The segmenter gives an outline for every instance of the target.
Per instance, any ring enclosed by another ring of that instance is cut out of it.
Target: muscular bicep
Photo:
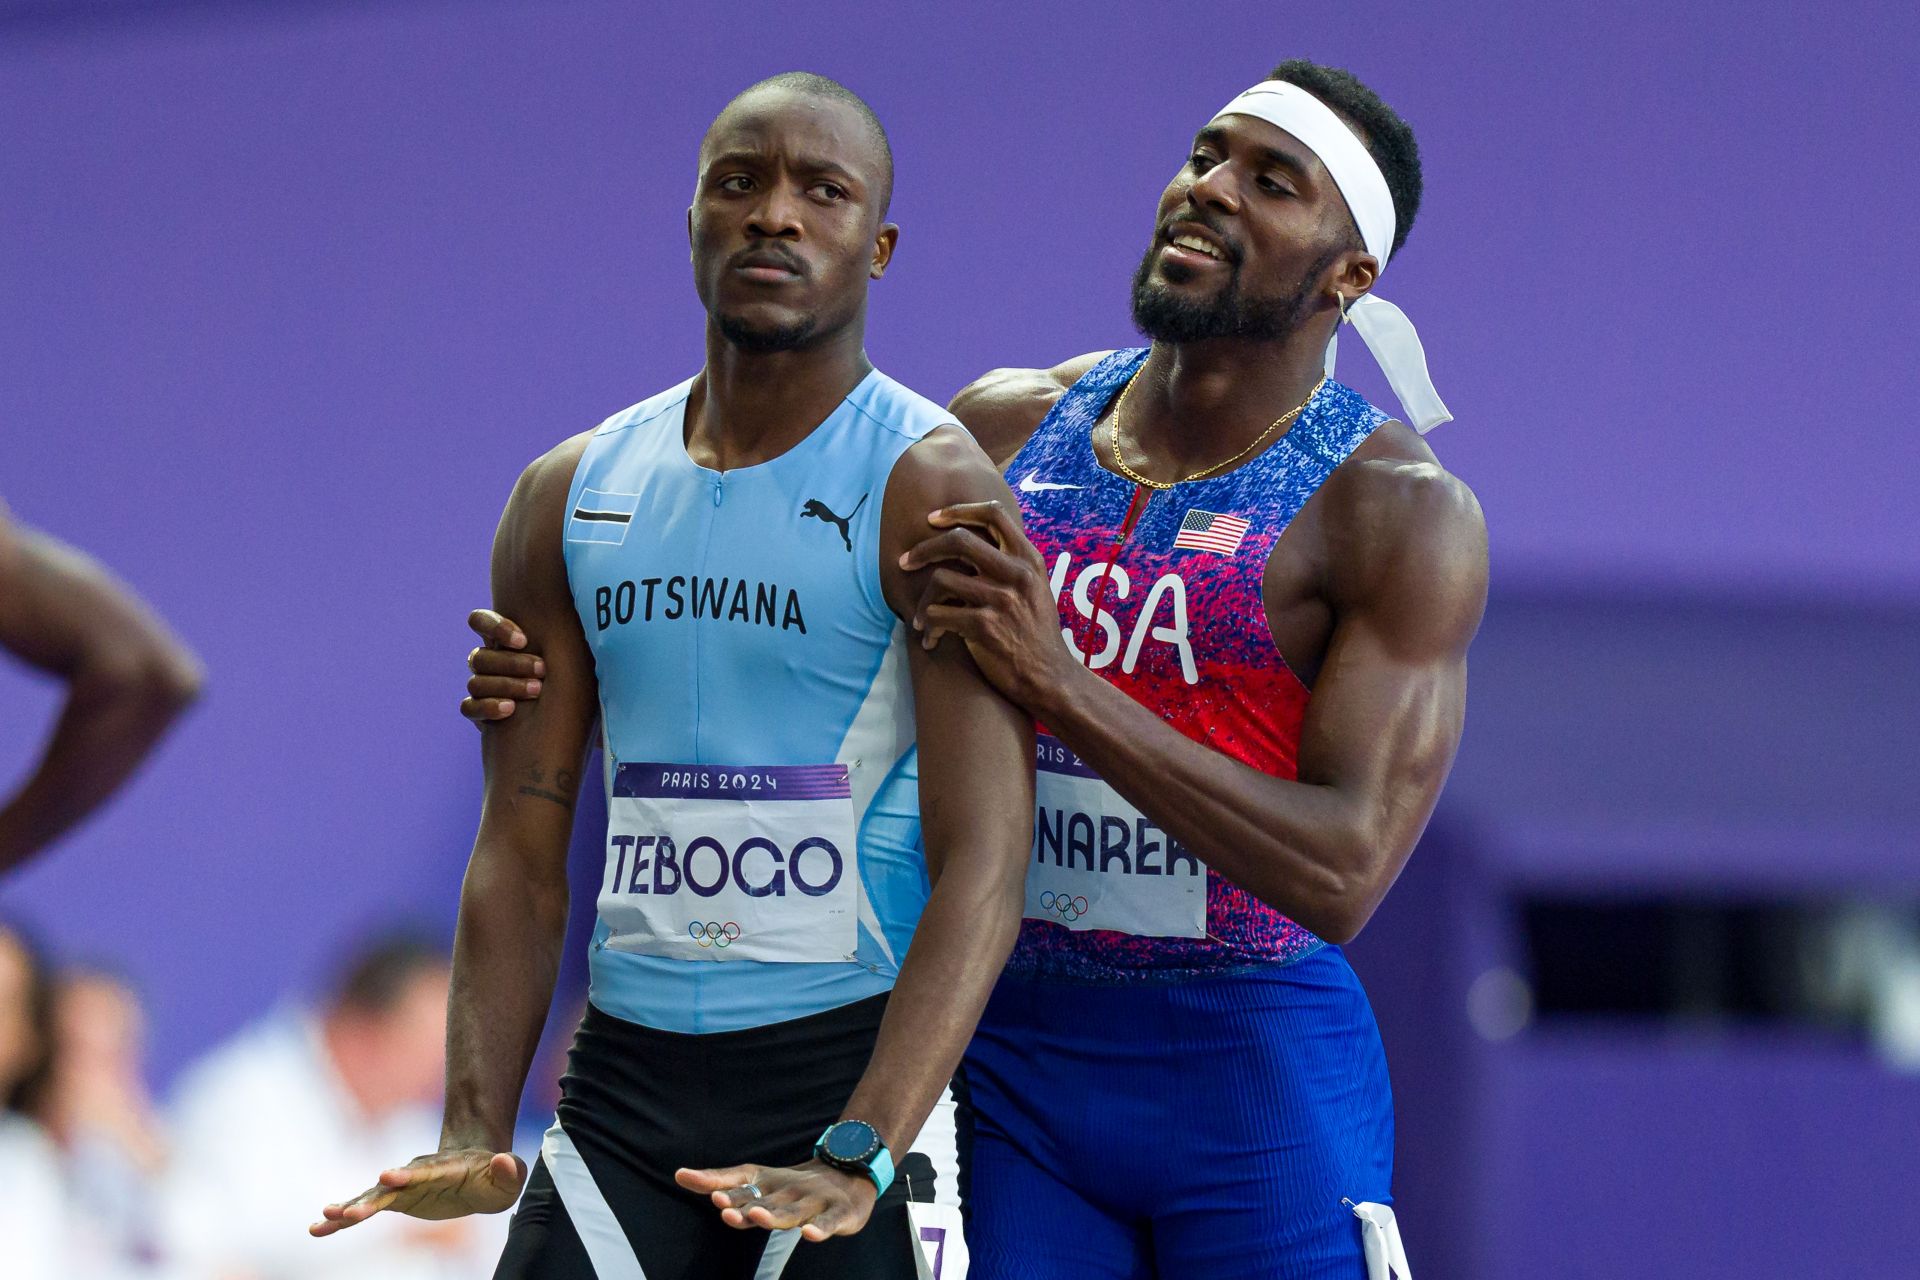
[[[921,814],[930,874],[937,880],[955,852],[977,855],[971,865],[1018,889],[1032,828],[1034,735],[1031,718],[999,694],[978,670],[962,641],[950,636],[928,651],[910,634],[908,644],[919,748]],[[932,532],[926,516],[944,505],[997,500],[1018,512],[1014,495],[979,447],[957,432],[943,431],[928,437],[901,459],[888,483],[882,523],[882,581],[888,603],[899,618],[909,620],[931,571],[904,572],[897,558]]]
[[[1372,623],[1357,620],[1338,627],[1307,712],[1301,740],[1298,773],[1299,781],[1333,787],[1348,794],[1368,813],[1363,827],[1377,851],[1408,851],[1429,818],[1456,751],[1463,725],[1466,676],[1464,655],[1417,660],[1384,638]]]
[[[573,604],[562,550],[563,510],[567,491],[585,439],[571,441],[533,464],[518,483],[496,534],[491,567],[493,606],[520,624],[531,650],[543,654],[547,668],[540,699],[522,704],[508,721],[488,725],[482,734],[486,780],[482,833],[509,837],[517,847],[538,851],[563,866],[585,753],[598,710],[593,658]]]
[[[1336,566],[1335,626],[1307,709],[1299,756],[1299,780],[1335,788],[1351,796],[1367,815],[1362,827],[1379,853],[1404,858],[1430,816],[1458,746],[1464,722],[1467,651],[1484,609],[1486,588],[1485,527],[1470,493],[1446,476],[1443,482],[1402,486],[1391,512],[1366,511],[1372,530],[1368,546],[1347,549],[1345,562]]]
[[[937,883],[955,856],[974,857],[976,869],[1017,885],[1024,875],[1034,813],[1034,730],[1031,718],[998,694],[977,671],[960,640],[950,637],[932,651],[910,644],[910,666],[919,744],[919,794],[922,826],[930,878]]]
[[[9,521],[0,507],[0,646],[22,661],[41,669],[58,672],[70,666],[77,635],[72,602],[61,602],[58,579],[34,535]]]
[[[192,658],[152,610],[92,557],[50,536],[5,523],[0,516],[0,647],[32,666],[69,678],[84,665],[135,668],[192,667]]]
[[[1065,390],[1110,352],[1091,352],[1048,369],[1008,368],[992,370],[961,389],[951,401],[949,409],[985,451],[996,469],[1003,469],[1012,461]]]

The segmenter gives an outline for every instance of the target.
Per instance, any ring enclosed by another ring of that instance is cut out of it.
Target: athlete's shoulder
[[[936,532],[928,518],[937,509],[965,504],[1002,503],[1018,521],[1018,504],[995,463],[968,432],[950,420],[902,452],[887,481],[880,534],[880,571],[886,603],[902,618],[908,617],[907,581],[925,577],[927,569],[909,575],[899,566],[899,556]]]
[[[1344,581],[1347,594],[1392,599],[1440,616],[1456,616],[1472,630],[1484,605],[1487,582],[1487,534],[1484,514],[1477,497],[1465,482],[1445,468],[1425,439],[1401,422],[1391,420],[1379,427],[1327,481],[1330,566],[1335,582]]]
[[[689,378],[607,418],[587,435],[609,435],[641,427],[656,421],[676,409],[687,400],[695,378]]]
[[[1425,528],[1435,524],[1485,527],[1478,500],[1464,481],[1446,469],[1425,438],[1402,422],[1390,419],[1374,430],[1334,472],[1329,482],[1364,514],[1410,523]]]
[[[492,556],[495,606],[524,623],[531,621],[528,602],[556,593],[566,580],[564,531],[568,500],[576,470],[599,428],[570,437],[529,463],[519,476],[496,529]]]
[[[894,467],[887,486],[885,541],[896,550],[915,544],[928,535],[927,514],[941,507],[965,503],[1004,501],[1018,514],[1009,489],[996,464],[969,433],[950,420],[904,451]]]
[[[914,391],[876,369],[851,392],[847,400],[862,416],[885,431],[913,440],[920,440],[940,427],[954,424],[954,415],[933,400]]]
[[[1082,355],[1048,368],[1003,368],[989,371],[960,390],[949,405],[952,414],[965,426],[996,464],[1003,466],[1017,454],[1061,396],[1081,377],[1112,352],[1100,351]]]
[[[567,438],[530,462],[523,470],[515,492],[515,498],[549,497],[556,488],[559,495],[556,501],[563,502],[582,457],[593,440],[605,431],[607,424],[603,425]]]
[[[895,480],[917,492],[943,495],[946,501],[962,501],[1003,485],[998,468],[973,436],[959,426],[947,415],[945,420],[904,453],[894,471]]]
[[[544,494],[556,485],[561,492],[555,503],[562,501],[584,454],[596,439],[614,437],[653,424],[685,404],[696,379],[690,378],[609,416],[592,429],[570,436],[531,462],[523,471],[515,491],[516,498]]]
[[[533,460],[523,469],[508,500],[496,537],[496,549],[510,545],[525,551],[536,551],[550,542],[557,552],[568,498],[575,474],[587,449],[603,428],[597,427],[568,438]]]

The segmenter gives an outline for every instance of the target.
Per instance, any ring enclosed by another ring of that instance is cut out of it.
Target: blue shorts
[[[1328,946],[1290,964],[1168,984],[1087,985],[1002,978],[976,1034],[964,1069],[972,1114],[971,1157],[963,1185],[973,1275],[978,1280],[1051,1280],[1063,1278],[1366,1280],[1358,1223],[1342,1200],[1390,1203],[1393,1113],[1384,1053],[1371,1010],[1357,978],[1337,947]]]

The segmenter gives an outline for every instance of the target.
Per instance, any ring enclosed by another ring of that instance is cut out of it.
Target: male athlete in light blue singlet
[[[974,504],[932,514],[937,532],[908,562],[941,565],[914,616],[927,639],[957,633],[991,682],[1040,722],[1038,799],[1023,934],[967,1057],[975,1126],[967,1229],[976,1280],[1405,1277],[1390,1200],[1393,1117],[1382,1044],[1360,985],[1341,953],[1392,884],[1433,809],[1463,727],[1466,652],[1485,602],[1485,527],[1476,502],[1413,430],[1326,377],[1331,336],[1345,312],[1387,372],[1414,428],[1445,420],[1406,318],[1371,295],[1382,268],[1404,241],[1421,197],[1419,156],[1408,125],[1350,73],[1296,60],[1209,120],[1163,195],[1134,291],[1134,317],[1152,348],[1096,353],[1052,368],[996,371],[963,390],[951,407],[1016,484],[1021,510]],[[478,651],[466,714],[483,720],[514,713],[533,654]]]
[[[515,1199],[524,1171],[506,1150],[526,1070],[549,1003],[567,907],[565,859],[583,754],[596,719],[601,724],[609,818],[587,1013],[575,1040],[558,1112],[513,1222],[500,1280],[799,1277],[907,1280],[921,1271],[910,1203],[954,1197],[955,1165],[911,1146],[949,1083],[1017,931],[1032,801],[1032,722],[989,686],[959,644],[934,653],[910,642],[902,621],[924,582],[898,563],[936,505],[1013,499],[988,459],[949,413],[871,368],[863,349],[867,284],[888,266],[898,229],[884,221],[892,169],[884,134],[864,103],[833,81],[794,73],[749,88],[709,128],[689,223],[697,288],[709,315],[705,369],[558,447],[524,473],[494,547],[494,598],[545,656],[540,709],[486,735],[486,809],[462,897],[451,1006],[446,1125],[442,1145],[314,1226],[324,1236],[387,1208],[429,1218],[503,1209]]]

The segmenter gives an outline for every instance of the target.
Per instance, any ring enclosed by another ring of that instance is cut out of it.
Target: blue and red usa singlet
[[[1159,491],[1137,486],[1101,466],[1091,445],[1092,428],[1148,355],[1143,348],[1113,352],[1077,381],[1056,404],[1005,472],[1019,496],[1028,534],[1047,563],[1066,641],[1092,669],[1189,737],[1265,774],[1292,779],[1309,691],[1287,666],[1271,637],[1260,589],[1274,544],[1320,485],[1388,416],[1343,384],[1326,382],[1282,437],[1251,461],[1223,475]],[[1025,920],[1008,972],[1014,976],[1102,981],[1141,977],[1172,979],[1300,958],[1323,945],[1311,932],[1209,869],[1043,732],[1039,742],[1039,806]]]

